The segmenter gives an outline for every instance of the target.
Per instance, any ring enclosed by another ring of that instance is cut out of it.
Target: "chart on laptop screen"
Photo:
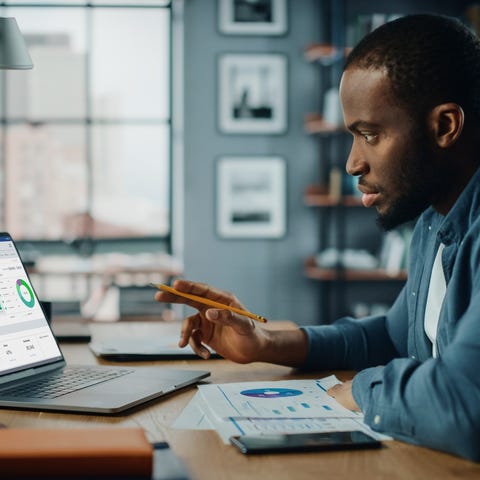
[[[34,365],[61,356],[60,352],[43,313],[15,247],[10,237],[6,236],[0,236],[0,373],[12,371],[30,364]]]

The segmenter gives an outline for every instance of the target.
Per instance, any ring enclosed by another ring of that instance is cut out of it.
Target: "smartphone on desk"
[[[231,443],[237,447],[243,454],[270,453],[303,452],[312,451],[343,449],[378,448],[381,447],[381,442],[361,431],[346,431],[342,432],[299,433],[295,434],[275,434],[252,436],[234,436],[230,438]]]

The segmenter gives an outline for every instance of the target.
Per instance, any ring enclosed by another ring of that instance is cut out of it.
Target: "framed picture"
[[[217,163],[217,230],[219,235],[224,238],[280,238],[286,233],[286,164],[284,158],[273,156],[245,157],[229,156],[220,158]]]
[[[251,35],[281,35],[287,32],[287,0],[218,0],[219,24],[219,29],[221,33],[226,34]]]
[[[280,134],[285,132],[287,127],[287,61],[285,56],[281,54],[225,54],[219,57],[219,128],[222,133],[251,134]]]

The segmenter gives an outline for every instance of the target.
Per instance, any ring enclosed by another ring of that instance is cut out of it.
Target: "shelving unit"
[[[360,281],[370,282],[399,281],[405,281],[407,277],[406,271],[402,270],[395,274],[388,273],[386,270],[382,269],[367,270],[361,269],[346,269],[334,268],[330,269],[317,267],[314,257],[306,258],[304,272],[307,277],[314,280],[329,281],[343,280],[351,282]]]
[[[355,195],[346,195],[336,196],[331,194],[327,185],[308,185],[305,191],[304,198],[305,205],[312,207],[332,207],[336,206],[353,207],[362,207],[361,199]]]
[[[304,193],[304,204],[308,207],[318,209],[319,233],[319,244],[318,253],[328,248],[335,248],[339,252],[344,252],[348,244],[355,244],[354,234],[347,238],[348,223],[352,218],[358,223],[357,215],[371,215],[362,208],[361,197],[354,192],[353,183],[347,191],[344,170],[345,157],[343,152],[347,151],[347,131],[343,124],[335,124],[327,122],[320,112],[306,114],[304,120],[304,129],[307,134],[314,136],[318,143],[318,181],[306,186]],[[352,306],[347,303],[347,292],[366,283],[377,283],[375,290],[379,301],[382,301],[382,289],[399,291],[407,276],[406,271],[402,270],[387,271],[381,268],[363,269],[346,266],[339,263],[331,268],[323,268],[317,264],[315,254],[304,260],[304,276],[319,283],[321,321],[331,321],[341,316],[352,314]],[[306,60],[319,68],[319,73],[322,77],[322,91],[326,91],[329,85],[338,85],[341,74],[341,62],[352,49],[325,43],[309,44],[303,52]],[[371,235],[376,237],[377,243],[381,243],[381,233],[375,231],[374,222],[372,218]],[[332,31],[332,38],[337,36],[337,44],[341,45],[342,39]],[[354,233],[365,233],[366,229],[361,227],[362,232]],[[331,28],[336,28],[333,21]]]
[[[337,125],[326,122],[320,114],[316,113],[306,115],[304,123],[304,128],[306,132],[313,134],[320,134],[328,135],[333,133],[337,133],[346,132],[345,128],[341,125]]]
[[[377,302],[388,304],[394,299],[407,277],[406,271],[401,270],[408,248],[408,229],[400,228],[385,235],[375,231],[373,218],[367,222],[362,221],[374,213],[374,209],[357,208],[362,205],[359,196],[344,188],[348,183],[339,179],[346,159],[343,155],[342,148],[347,146],[344,126],[328,123],[319,112],[307,114],[304,119],[304,130],[318,142],[318,178],[304,188],[304,205],[315,210],[318,218],[319,230],[317,251],[304,260],[304,276],[319,284],[321,322],[329,322],[343,315],[353,313],[348,302],[368,303],[367,295],[371,303]],[[442,2],[431,0],[421,0],[417,2],[363,2],[348,0],[331,0],[324,3],[322,19],[324,35],[330,42],[313,43],[306,46],[303,53],[306,61],[318,68],[322,93],[326,92],[329,86],[338,85],[342,71],[342,61],[351,50],[350,46],[374,28],[403,14],[412,14],[430,12],[457,17],[464,20],[470,3],[466,0],[446,0]],[[347,248],[365,248],[374,235],[377,241],[373,249],[371,241],[367,249],[382,258],[378,263],[386,268],[359,269],[334,263],[336,259],[345,259],[341,253]],[[332,247],[338,250],[325,264],[323,269],[317,262],[323,265],[318,254]],[[383,251],[379,253],[383,241]]]

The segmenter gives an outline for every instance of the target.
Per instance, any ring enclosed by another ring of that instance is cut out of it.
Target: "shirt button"
[[[429,231],[430,231],[432,227],[431,226],[430,224],[428,227]]]
[[[416,296],[416,292],[412,292],[412,296]]]
[[[374,418],[374,424],[376,425],[380,424],[381,419],[380,415],[376,415]]]

